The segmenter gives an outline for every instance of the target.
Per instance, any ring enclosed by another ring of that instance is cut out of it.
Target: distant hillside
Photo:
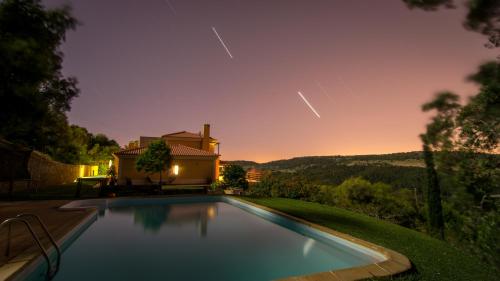
[[[289,159],[279,160],[262,163],[241,160],[235,161],[226,161],[228,162],[242,166],[245,168],[249,168],[253,167],[261,169],[265,169],[281,171],[296,171],[318,166],[322,167],[332,165],[354,165],[358,166],[369,165],[386,166],[384,165],[410,167],[424,167],[422,152],[404,152],[402,153],[396,153],[376,155],[365,155],[343,156],[313,156],[297,157]]]
[[[255,161],[239,160],[236,160],[232,161],[224,161],[225,163],[229,163],[234,165],[238,165],[241,166],[246,169],[254,167],[259,167],[260,163],[254,162]]]
[[[425,173],[423,160],[421,152],[407,152],[403,153],[398,153],[375,155],[333,156],[316,156],[298,157],[284,160],[280,160],[263,163],[258,163],[251,161],[228,161],[228,162],[242,166],[246,169],[254,167],[259,169],[268,170],[285,173],[295,173],[304,177],[313,182],[320,184],[337,185],[341,183],[345,180],[352,177],[362,177],[373,182],[383,182],[391,185],[397,188],[409,188],[422,190],[425,178]]]

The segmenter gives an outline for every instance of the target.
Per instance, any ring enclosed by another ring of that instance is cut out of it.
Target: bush
[[[421,223],[418,219],[419,216],[413,202],[413,195],[410,190],[400,189],[393,189],[389,185],[382,183],[372,183],[362,178],[351,178],[345,181],[337,187],[328,185],[318,185],[311,183],[300,174],[292,173],[274,172],[264,176],[259,183],[253,185],[249,191],[249,195],[260,197],[278,197],[298,199],[332,205],[361,212],[375,217],[391,221],[398,224],[411,227],[415,227]]]
[[[213,191],[222,191],[225,187],[224,183],[218,180],[215,181],[210,184],[210,190]]]
[[[413,204],[411,191],[402,189],[400,190],[395,190],[388,185],[383,183],[373,183],[361,178],[352,178],[345,181],[340,185],[332,190],[329,190],[328,200],[335,205],[341,207],[358,211],[372,216],[390,221],[405,226],[414,226],[418,223],[415,219],[417,212]]]
[[[319,194],[320,189],[317,185],[310,183],[304,178],[295,174],[277,172],[264,175],[260,182],[252,185],[249,191],[249,195],[260,197],[278,197],[298,199],[309,201],[318,201]]]
[[[240,188],[247,189],[248,187],[248,183],[246,179],[246,173],[244,169],[240,166],[238,165],[229,165],[224,168],[222,175],[223,175],[223,181],[226,186],[231,188]]]
[[[492,211],[484,212],[479,209],[470,209],[464,212],[459,212],[454,207],[449,204],[444,204],[444,214],[446,235],[446,239],[455,245],[457,245],[481,257],[483,261],[496,265],[500,265],[500,236],[498,232],[500,228],[500,214],[496,211]]]

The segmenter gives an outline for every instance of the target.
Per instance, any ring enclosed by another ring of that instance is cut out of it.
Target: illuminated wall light
[[[91,176],[96,176],[100,173],[98,172],[99,170],[97,165],[96,165],[92,166],[91,167]]]
[[[110,169],[113,163],[112,160],[109,160],[108,168],[109,167]]]
[[[174,167],[173,171],[174,175],[178,175],[179,173],[179,166],[178,165],[174,165]]]
[[[79,176],[80,178],[85,176],[85,165],[80,165],[79,170]]]

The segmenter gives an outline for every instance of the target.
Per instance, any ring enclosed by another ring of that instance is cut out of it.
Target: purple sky
[[[367,154],[420,150],[418,135],[423,131],[428,116],[420,112],[420,105],[430,99],[436,91],[449,89],[465,97],[475,93],[476,87],[463,79],[475,70],[478,64],[496,56],[496,51],[484,48],[485,37],[465,30],[461,24],[465,11],[461,9],[426,12],[406,9],[401,0],[171,0],[45,0],[49,7],[70,2],[76,16],[82,23],[75,32],[70,33],[62,49],[65,54],[64,73],[78,77],[81,96],[75,99],[69,116],[70,122],[86,127],[94,133],[105,133],[123,145],[141,135],[156,136],[181,130],[199,132],[206,121],[212,125],[212,135],[220,140],[222,159],[229,160],[241,159],[263,161],[308,155]],[[216,29],[235,58],[230,58],[211,28]],[[322,118],[317,117],[296,92],[300,91]]]

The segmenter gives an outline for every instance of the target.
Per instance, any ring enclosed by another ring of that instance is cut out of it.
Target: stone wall
[[[91,166],[85,165],[74,165],[61,163],[53,160],[49,157],[36,151],[33,151],[28,162],[28,170],[30,173],[32,182],[39,188],[50,186],[62,185],[66,184],[73,183],[75,179],[81,176],[89,176],[91,172]]]
[[[30,189],[34,190],[52,186],[64,185],[73,183],[75,179],[81,176],[91,176],[91,166],[87,165],[74,165],[61,163],[53,160],[48,156],[34,150],[29,157],[27,170],[28,169],[31,179],[15,180],[13,186],[15,191]],[[10,183],[7,181],[0,181],[0,193],[8,193]]]

